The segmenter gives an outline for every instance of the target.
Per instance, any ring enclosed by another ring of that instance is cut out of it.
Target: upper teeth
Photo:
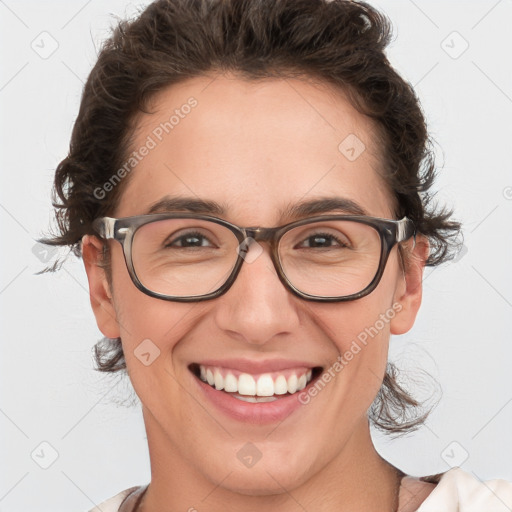
[[[219,390],[223,390],[227,392],[236,393],[243,395],[269,397],[275,395],[283,395],[287,393],[292,394],[305,388],[307,384],[312,378],[312,369],[287,372],[290,375],[287,377],[283,374],[276,373],[272,374],[267,373],[259,376],[254,376],[247,373],[241,373],[237,376],[231,371],[214,367],[206,367],[199,364],[200,372],[200,379]]]

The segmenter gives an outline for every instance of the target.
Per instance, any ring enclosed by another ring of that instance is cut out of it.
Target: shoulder
[[[134,506],[140,496],[145,490],[147,486],[134,486],[119,493],[91,509],[89,512],[119,512],[123,511],[130,512],[134,509]]]
[[[467,472],[458,467],[454,467],[447,472],[413,480],[419,481],[418,485],[430,485],[430,491],[416,512],[510,512],[512,508],[512,483],[502,479],[484,481],[478,478],[475,474]]]

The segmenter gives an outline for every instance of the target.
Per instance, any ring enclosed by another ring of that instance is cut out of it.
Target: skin
[[[151,298],[135,288],[126,269],[120,244],[112,240],[112,289],[98,263],[102,243],[88,235],[83,239],[83,255],[90,288],[91,303],[101,332],[111,338],[121,337],[130,379],[141,400],[150,453],[152,477],[141,510],[254,511],[258,510],[373,511],[394,510],[398,482],[396,468],[380,457],[372,443],[366,412],[380,388],[385,371],[390,334],[403,334],[412,327],[421,302],[423,269],[429,246],[423,236],[407,243],[411,260],[404,274],[394,247],[379,286],[367,297],[346,303],[316,303],[300,299],[287,290],[277,278],[266,243],[262,243],[263,253],[252,263],[244,265],[235,283],[224,296],[200,303],[177,303]],[[113,217],[141,215],[166,194],[218,201],[226,207],[225,219],[240,226],[279,226],[295,219],[279,217],[279,209],[305,199],[339,196],[354,200],[372,216],[394,219],[392,197],[380,175],[378,150],[371,121],[357,112],[341,93],[324,84],[298,79],[249,82],[228,74],[194,78],[171,87],[152,98],[150,114],[139,115],[132,150],[140,147],[155,128],[193,95],[199,103],[131,172]],[[199,392],[188,364],[212,358],[290,359],[311,361],[314,366],[330,367],[337,357],[347,351],[353,340],[397,302],[402,309],[307,406],[302,406],[279,425],[251,425],[229,418],[214,408]],[[366,150],[352,163],[337,148],[351,132],[364,142]],[[133,353],[142,340],[149,338],[161,352],[151,365],[145,367]],[[247,469],[235,455],[249,441],[263,454],[260,462]],[[419,505],[428,493],[415,491],[403,511]]]

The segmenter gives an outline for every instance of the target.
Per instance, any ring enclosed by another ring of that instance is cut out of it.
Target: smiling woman
[[[55,179],[55,206],[60,233],[45,243],[70,246],[84,260],[94,315],[105,338],[96,348],[98,369],[107,372],[127,371],[142,406],[151,462],[151,483],[127,490],[96,508],[105,512],[187,510],[207,495],[206,510],[422,511],[470,511],[471,502],[480,501],[482,510],[505,510],[512,505],[512,486],[498,481],[484,485],[459,468],[424,479],[410,477],[377,454],[370,435],[370,423],[392,434],[411,431],[427,419],[420,403],[398,384],[395,367],[387,362],[390,334],[405,334],[413,325],[421,303],[423,267],[437,265],[453,257],[460,226],[447,210],[435,210],[429,192],[435,176],[435,164],[422,112],[413,89],[392,68],[383,52],[391,37],[387,19],[367,4],[343,0],[160,0],[150,5],[135,21],[121,22],[103,48],[86,84],[68,155],[58,166]]]

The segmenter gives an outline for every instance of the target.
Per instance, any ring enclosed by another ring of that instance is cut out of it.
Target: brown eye
[[[180,248],[195,247],[206,247],[211,243],[207,237],[202,234],[198,232],[190,232],[180,236],[165,244],[166,248],[176,247]]]
[[[331,234],[325,233],[316,233],[318,234],[311,235],[306,238],[307,243],[306,248],[329,248],[335,246],[344,247],[348,247],[348,245],[340,240],[340,239]],[[304,248],[304,245],[300,246]]]

